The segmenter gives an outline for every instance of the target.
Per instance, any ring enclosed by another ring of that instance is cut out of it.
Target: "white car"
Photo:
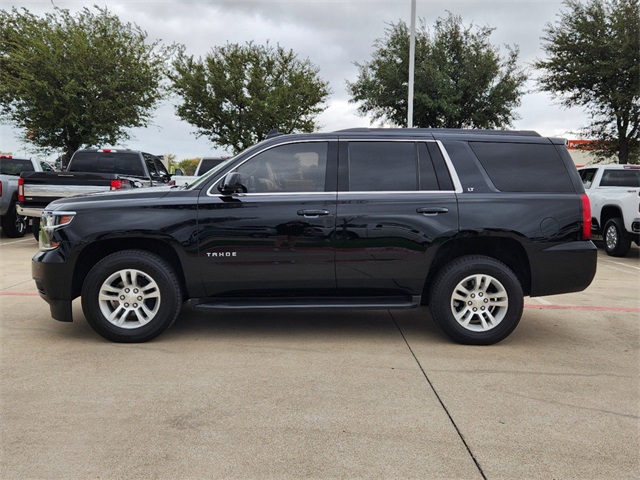
[[[604,246],[608,255],[621,257],[628,254],[632,240],[640,246],[640,165],[594,165],[578,169],[586,192],[591,202],[592,232],[603,236]]]

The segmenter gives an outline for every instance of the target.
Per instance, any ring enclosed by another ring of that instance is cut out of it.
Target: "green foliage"
[[[175,154],[165,154],[165,158],[167,163],[167,168],[169,172],[169,173],[173,174],[177,165],[176,161],[177,157]]]
[[[0,56],[2,63],[0,70],[0,111],[4,122],[11,123],[25,131],[24,140],[42,150],[63,149],[69,155],[82,146],[96,146],[115,143],[128,137],[126,129],[147,125],[154,107],[163,94],[161,83],[171,48],[160,48],[158,42],[146,44],[147,35],[138,26],[122,22],[106,9],[95,7],[95,11],[85,8],[73,16],[66,10],[57,9],[41,18],[24,9],[0,10]]]
[[[509,49],[505,60],[501,57],[498,49],[490,44],[489,37],[494,29],[487,27],[464,26],[460,17],[450,13],[447,18],[438,18],[432,36],[422,20],[416,30],[414,97],[414,125],[421,127],[470,128],[491,128],[508,126],[517,117],[513,111],[520,103],[526,75],[517,65],[518,48]],[[390,25],[384,38],[376,40],[371,62],[356,63],[360,73],[356,81],[347,85],[353,101],[360,104],[358,110],[361,115],[369,114],[376,120],[387,121],[400,126],[406,126],[408,86],[410,30],[404,22]]]
[[[182,169],[184,175],[194,175],[197,167],[202,158],[197,157],[192,159],[185,159],[176,164],[178,168]]]
[[[174,62],[174,91],[182,97],[183,103],[177,107],[177,115],[196,127],[197,135],[209,138],[214,144],[237,152],[263,140],[272,129],[277,129],[283,133],[310,132],[316,128],[314,118],[327,107],[323,105],[329,94],[328,83],[319,78],[318,69],[308,59],[301,62],[292,51],[286,51],[282,47],[260,46],[250,42],[245,45],[231,44],[214,48],[204,59],[195,59],[182,53]]]
[[[588,137],[596,139],[600,155],[608,156],[617,155],[621,164],[639,160],[640,154],[640,14],[638,0],[591,0],[586,3],[575,0],[565,0],[566,11],[561,12],[556,23],[547,25],[543,47],[549,58],[537,61],[535,66],[545,72],[538,80],[541,90],[553,93],[566,107],[579,106],[585,107],[593,119],[585,132]]]

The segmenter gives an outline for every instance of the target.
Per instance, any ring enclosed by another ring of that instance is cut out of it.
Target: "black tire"
[[[603,234],[604,247],[607,254],[611,256],[620,257],[626,256],[630,249],[631,245],[631,236],[625,231],[624,224],[621,218],[611,218],[606,222]]]
[[[24,236],[27,228],[28,218],[17,213],[15,201],[12,201],[7,212],[0,219],[0,226],[1,226],[5,236],[12,238],[19,238]]]
[[[39,241],[40,225],[40,218],[34,217],[32,220],[32,232],[36,241]]]
[[[469,255],[454,260],[443,267],[436,277],[429,295],[429,307],[433,319],[446,335],[456,342],[472,345],[490,345],[505,339],[516,327],[522,315],[524,302],[522,287],[517,277],[509,267],[494,258],[477,255]]]
[[[87,321],[96,332],[111,341],[127,343],[144,342],[157,337],[173,324],[179,313],[182,305],[182,293],[177,277],[170,265],[157,255],[141,250],[125,250],[109,255],[95,265],[85,279],[82,290],[82,307]]]

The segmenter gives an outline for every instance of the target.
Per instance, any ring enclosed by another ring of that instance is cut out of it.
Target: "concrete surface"
[[[640,477],[640,263],[636,246],[628,258],[614,259],[600,251],[597,278],[586,292],[527,300],[523,319],[511,337],[491,348],[454,345],[439,333],[425,310],[320,314],[315,312],[220,315],[207,316],[184,311],[175,326],[153,342],[139,345],[113,344],[94,334],[84,320],[78,300],[74,304],[75,323],[66,324],[52,320],[30,277],[30,259],[37,249],[34,239],[0,239],[0,479],[142,479],[279,478],[619,479]]]

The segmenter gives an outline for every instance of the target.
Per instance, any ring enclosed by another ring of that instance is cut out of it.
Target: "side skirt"
[[[336,297],[308,298],[304,297],[282,298],[277,297],[259,298],[225,298],[191,299],[187,303],[194,311],[264,310],[279,309],[410,309],[420,307],[421,296],[383,296],[379,297]]]

